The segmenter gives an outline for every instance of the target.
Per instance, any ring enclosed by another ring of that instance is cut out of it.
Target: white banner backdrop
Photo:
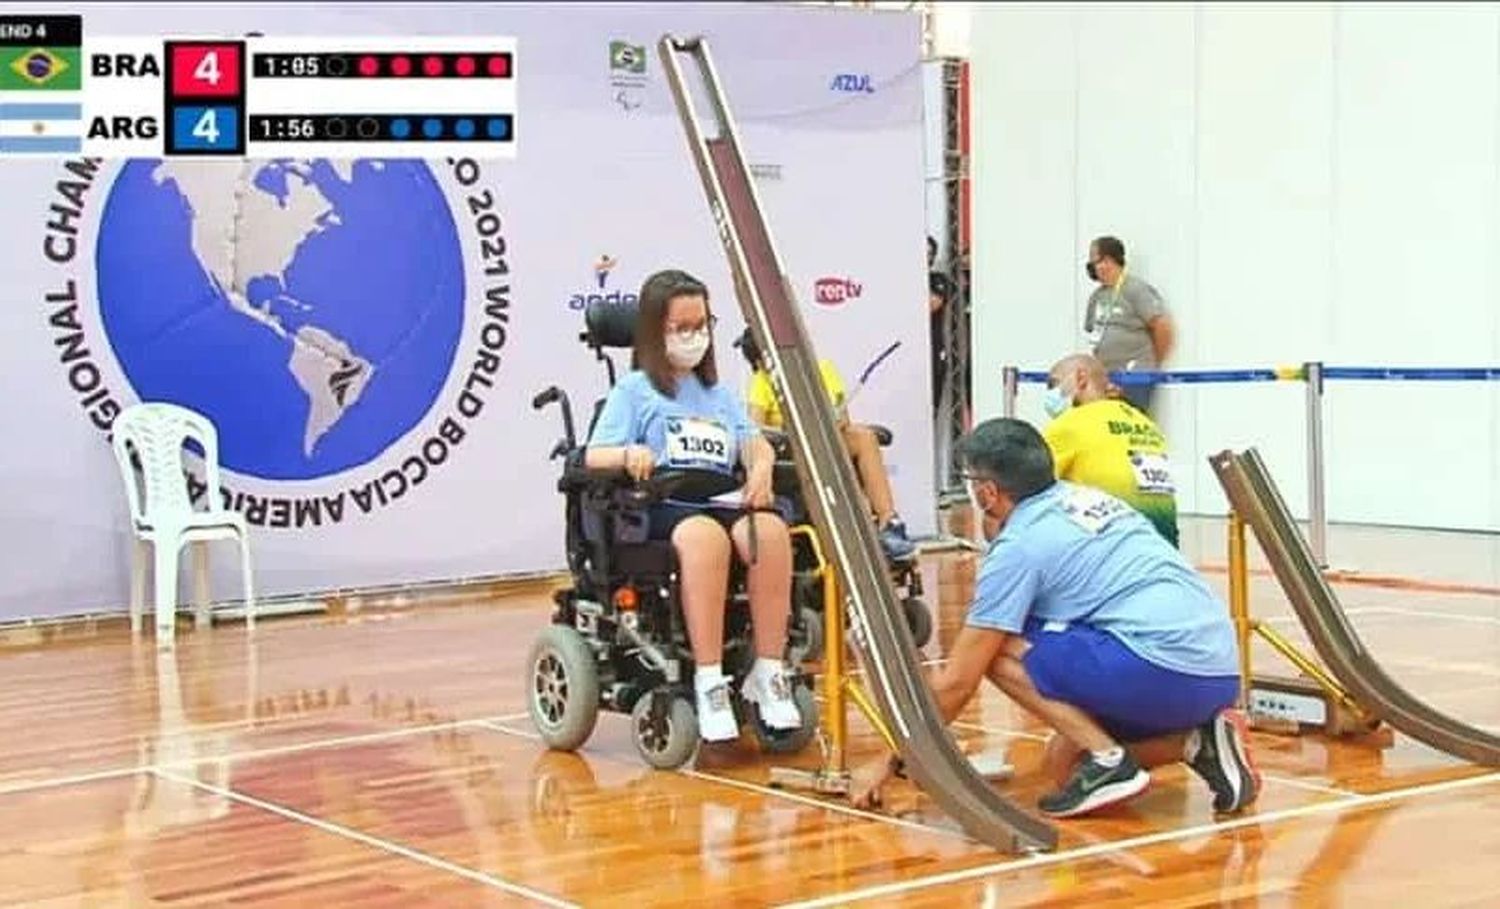
[[[0,165],[0,379],[5,395],[0,620],[123,608],[128,581],[126,504],[106,432],[117,409],[143,399],[176,401],[206,412],[219,427],[229,501],[251,519],[259,590],[268,595],[562,568],[562,504],[547,453],[562,431],[556,411],[533,412],[532,395],[553,383],[571,394],[581,432],[606,378],[578,338],[588,295],[634,294],[650,271],[679,266],[705,279],[716,295],[718,356],[728,380],[743,388],[747,370],[730,343],[744,326],[654,46],[664,31],[708,36],[818,353],[833,360],[852,387],[874,357],[898,342],[853,403],[854,418],[888,424],[897,438],[888,455],[899,505],[914,534],[935,529],[923,232],[922,107],[917,16],[761,5],[576,6],[563,16],[555,5],[79,5],[88,35],[491,34],[517,38],[518,156],[515,161],[6,161]],[[215,557],[215,595],[238,595],[232,558]],[[612,41],[646,49],[645,66],[621,64]],[[832,280],[846,289],[841,302],[816,303],[814,285]]]

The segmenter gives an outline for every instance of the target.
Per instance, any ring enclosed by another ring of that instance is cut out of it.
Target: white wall
[[[972,21],[975,212],[975,400],[981,417],[999,413],[1001,365],[1040,369],[1081,343],[1081,315],[1091,284],[1081,271],[1089,238],[1111,232],[1125,240],[1132,269],[1160,288],[1179,323],[1179,348],[1172,369],[1262,367],[1319,359],[1335,365],[1488,365],[1500,363],[1500,318],[1495,277],[1500,258],[1500,8],[1475,4],[1216,4],[978,5]],[[1329,509],[1331,520],[1500,530],[1500,384],[1330,383],[1326,405]],[[1303,388],[1298,382],[1239,386],[1173,386],[1158,395],[1184,485],[1180,503],[1188,510],[1222,514],[1224,502],[1204,458],[1225,447],[1259,446],[1299,515],[1306,506]],[[1035,386],[1022,390],[1021,415],[1042,420]]]

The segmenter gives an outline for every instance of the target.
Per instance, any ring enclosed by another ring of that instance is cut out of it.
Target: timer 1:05
[[[254,54],[253,59],[253,71],[255,76],[264,78],[305,77],[316,77],[324,74],[324,62],[321,54]]]

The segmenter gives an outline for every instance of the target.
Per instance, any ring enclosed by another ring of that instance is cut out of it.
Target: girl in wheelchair
[[[803,723],[793,697],[790,672],[783,661],[791,606],[792,550],[787,524],[771,508],[774,453],[770,444],[748,420],[745,404],[734,390],[718,381],[712,334],[714,323],[707,287],[685,272],[670,270],[654,274],[642,285],[630,372],[611,388],[588,441],[585,462],[589,469],[623,469],[636,480],[645,480],[657,468],[707,470],[730,476],[741,465],[747,478],[739,492],[703,501],[669,499],[651,508],[650,536],[671,542],[678,558],[684,618],[696,668],[695,685],[698,724],[703,740],[733,740],[739,733],[722,664],[728,579],[734,550],[746,562],[756,661],[742,688],[742,697],[758,706],[762,721],[771,729],[796,729]],[[755,556],[752,560],[750,522],[754,520]]]

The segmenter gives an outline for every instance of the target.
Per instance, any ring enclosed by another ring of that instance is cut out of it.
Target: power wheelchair
[[[585,437],[578,439],[567,393],[553,385],[533,398],[533,409],[559,405],[565,432],[550,454],[564,461],[558,488],[565,498],[565,545],[572,586],[555,593],[553,620],[533,644],[527,663],[528,711],[545,744],[556,750],[575,751],[590,738],[601,710],[630,714],[633,743],[646,764],[665,770],[681,766],[695,754],[699,740],[693,685],[693,660],[678,596],[678,565],[672,543],[648,539],[649,507],[667,498],[704,499],[739,488],[744,479],[705,471],[657,469],[647,481],[637,483],[619,471],[592,471],[585,466],[585,447],[605,400],[596,400]],[[740,697],[740,686],[754,663],[745,567],[737,557],[731,564],[724,627],[723,669],[730,680],[732,706],[743,727],[747,724],[764,752],[799,752],[816,734],[818,712],[809,677],[800,664],[821,657],[823,592],[808,518],[787,437],[768,434],[777,453],[772,486],[793,538],[793,583],[786,659],[794,671],[793,696],[804,723],[796,730],[772,730],[760,721],[755,708]],[[632,348],[636,306],[595,303],[585,310],[585,329],[579,337],[605,366],[611,388],[616,380],[616,366],[606,350]],[[897,569],[908,590],[921,591],[915,561]],[[927,609],[917,600],[907,612],[919,611],[931,633]]]

